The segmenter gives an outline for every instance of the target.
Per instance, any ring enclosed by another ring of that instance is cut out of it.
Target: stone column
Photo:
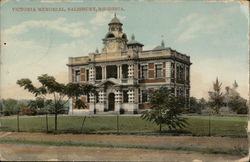
[[[121,89],[116,89],[115,92],[115,111],[118,112],[120,111],[122,100],[122,93]]]
[[[102,80],[106,80],[106,66],[102,66]]]
[[[69,67],[68,70],[68,80],[69,82],[73,82],[72,77],[72,67]]]
[[[133,78],[134,76],[134,65],[132,64],[131,63],[128,67],[128,78]]]
[[[130,103],[134,103],[134,89],[130,89],[129,91],[128,89],[128,102]]]
[[[120,79],[122,79],[123,78],[122,73],[122,65],[120,65]]]
[[[133,74],[134,74],[134,78],[137,79],[138,79],[138,63],[134,63]]]
[[[97,112],[103,112],[104,110],[105,104],[104,100],[105,102],[105,93],[103,89],[100,89],[99,94],[98,92],[99,98],[99,103],[98,103],[96,108]]]
[[[89,78],[90,82],[94,83],[95,81],[95,68],[92,64],[92,66],[90,66],[89,71]]]
[[[134,103],[137,104],[139,103],[139,97],[138,99],[139,93],[139,89],[138,88],[134,88]]]
[[[94,94],[90,93],[89,96],[89,103],[90,101],[89,106],[89,112],[90,110],[93,114],[96,104],[95,102],[95,98]]]

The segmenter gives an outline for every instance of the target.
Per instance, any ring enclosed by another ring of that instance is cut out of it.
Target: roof
[[[116,15],[115,13],[114,17],[109,24],[109,25],[112,24],[122,24],[118,18],[117,19]]]
[[[156,47],[152,49],[154,50],[161,50],[165,49],[165,47],[160,45],[161,46],[156,46]]]
[[[128,41],[127,44],[128,45],[136,45],[136,44],[140,46],[145,46],[143,44],[135,40],[135,38],[134,33],[131,38],[132,39]]]
[[[165,44],[163,40],[162,39],[161,45],[157,46],[154,48],[152,49],[155,50],[161,50],[166,49],[165,46]]]

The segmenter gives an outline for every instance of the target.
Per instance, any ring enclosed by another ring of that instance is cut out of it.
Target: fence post
[[[209,112],[209,134],[207,135],[211,136],[211,114]]]
[[[19,132],[20,131],[19,124],[19,110],[17,113],[17,131]]]
[[[48,114],[46,112],[46,131],[48,134]]]

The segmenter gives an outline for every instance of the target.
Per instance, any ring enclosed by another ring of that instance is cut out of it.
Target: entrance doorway
[[[115,105],[115,94],[114,93],[110,93],[108,96],[108,111],[114,111]]]

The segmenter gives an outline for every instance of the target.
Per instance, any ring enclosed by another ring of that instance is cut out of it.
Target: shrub
[[[120,114],[125,114],[125,109],[121,108],[120,110]]]
[[[133,114],[138,114],[138,110],[137,109],[133,111]]]
[[[5,99],[7,100],[3,100],[3,111],[4,115],[13,115],[18,113],[19,109],[17,100],[13,99]]]

